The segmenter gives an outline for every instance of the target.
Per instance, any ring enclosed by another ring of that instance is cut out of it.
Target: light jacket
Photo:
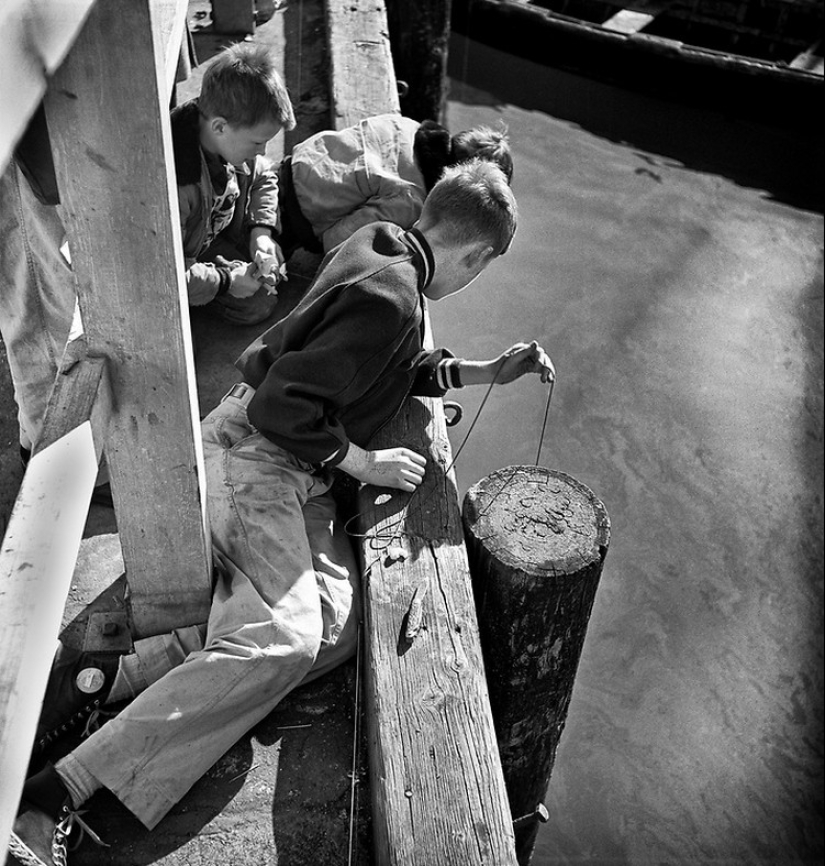
[[[414,152],[417,134],[422,126],[418,121],[395,114],[372,116],[345,130],[319,132],[294,147],[291,156],[293,185],[300,209],[323,244],[324,251],[330,250],[362,226],[375,221],[386,220],[406,228],[410,228],[420,215],[428,187]],[[449,147],[449,133],[432,123],[444,140],[443,148]],[[437,170],[440,175],[443,159]]]
[[[275,232],[279,229],[277,173],[265,157],[259,156],[235,170],[240,192],[230,224],[209,244],[209,230],[212,208],[216,195],[206,156],[199,142],[199,114],[196,99],[176,107],[171,114],[172,133],[189,304],[194,306],[205,304],[229,288],[229,269],[202,258],[208,250],[207,259],[218,253],[230,261],[249,261],[248,244],[249,231],[255,226],[268,226]],[[226,169],[224,165],[224,186]]]

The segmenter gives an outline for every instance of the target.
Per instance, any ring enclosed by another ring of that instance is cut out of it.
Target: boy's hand
[[[276,294],[275,289],[277,282],[288,280],[285,257],[282,250],[272,237],[270,230],[263,227],[256,227],[252,229],[250,240],[250,253],[251,257],[258,267],[258,276],[271,294]]]
[[[288,280],[286,266],[279,258],[277,254],[267,254],[260,250],[255,255],[254,259],[256,268],[256,275],[271,295],[277,295],[276,286],[279,281],[284,281]]]
[[[250,263],[237,262],[231,267],[230,274],[230,284],[227,293],[233,297],[242,299],[250,297],[256,293],[262,284],[257,276],[256,264]]]
[[[367,451],[350,443],[348,453],[339,464],[339,468],[364,483],[412,492],[419,486],[425,474],[426,458],[404,447]]]
[[[535,340],[530,343],[518,343],[512,346],[491,363],[496,384],[504,384],[509,383],[528,373],[539,373],[544,384],[555,380],[556,373],[553,363],[543,349]]]

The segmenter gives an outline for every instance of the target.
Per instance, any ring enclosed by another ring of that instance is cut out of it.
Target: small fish
[[[427,593],[427,584],[419,585],[414,591],[407,614],[407,621],[405,633],[405,637],[407,641],[413,641],[418,634],[423,623],[423,601]]]

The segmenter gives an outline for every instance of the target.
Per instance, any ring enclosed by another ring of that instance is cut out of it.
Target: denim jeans
[[[208,511],[212,530],[216,580],[204,645],[143,691],[122,713],[77,747],[72,756],[128,807],[150,829],[233,744],[263,718],[296,686],[349,658],[355,650],[359,612],[358,571],[351,543],[336,516],[329,480],[249,426],[243,401],[229,396],[203,422]]]
[[[39,435],[46,406],[71,327],[77,296],[74,274],[59,250],[64,238],[64,229],[56,207],[43,204],[37,199],[19,168],[12,160],[0,176],[0,331],[6,350],[17,405],[21,446],[31,450]]]

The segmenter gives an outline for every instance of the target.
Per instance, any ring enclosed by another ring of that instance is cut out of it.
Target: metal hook
[[[444,401],[443,406],[445,413],[445,420],[447,426],[450,427],[454,426],[462,420],[463,416],[463,408],[459,403],[452,401]],[[446,414],[451,411],[454,413],[451,417]]]

